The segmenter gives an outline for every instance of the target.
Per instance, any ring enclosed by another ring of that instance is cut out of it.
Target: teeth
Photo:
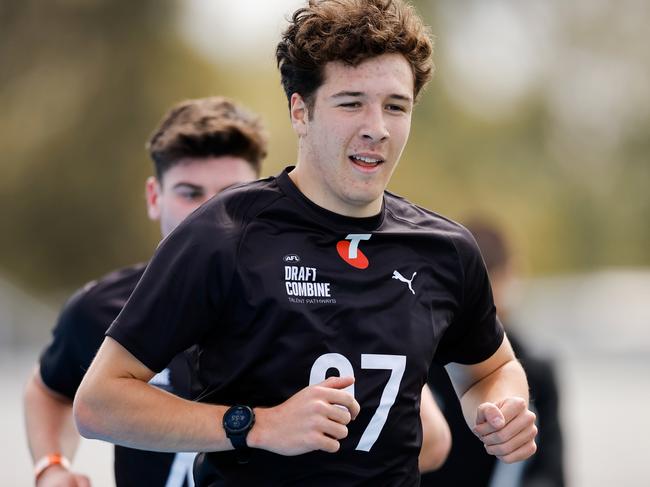
[[[352,156],[353,158],[366,163],[375,164],[381,162],[381,160],[379,159],[375,159],[367,157],[359,156],[355,156]]]

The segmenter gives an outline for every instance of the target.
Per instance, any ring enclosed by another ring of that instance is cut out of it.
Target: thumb
[[[344,389],[352,385],[355,380],[353,376],[349,376],[341,377],[333,376],[328,378],[324,381],[320,383],[321,386],[326,387],[337,389]]]
[[[499,429],[505,426],[506,423],[505,418],[500,409],[493,403],[484,403],[478,406],[477,412],[476,425],[487,422],[487,423],[494,428]]]

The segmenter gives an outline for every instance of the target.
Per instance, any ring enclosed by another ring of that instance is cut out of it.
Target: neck
[[[369,203],[361,204],[356,204],[353,202],[347,202],[339,198],[332,195],[323,184],[314,183],[318,181],[319,175],[313,173],[308,164],[301,164],[298,162],[295,168],[289,173],[289,177],[304,196],[317,205],[332,212],[348,217],[359,218],[371,217],[377,215],[381,211],[383,200],[383,196]]]

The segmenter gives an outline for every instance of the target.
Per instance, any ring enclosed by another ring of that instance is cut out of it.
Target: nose
[[[379,107],[370,107],[366,113],[365,122],[361,131],[361,137],[367,141],[376,142],[382,142],[386,140],[391,136],[386,125],[383,110]]]

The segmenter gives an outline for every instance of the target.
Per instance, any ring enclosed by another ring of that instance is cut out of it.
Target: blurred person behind
[[[450,426],[452,434],[452,449],[446,462],[438,471],[422,475],[421,487],[457,485],[477,487],[485,486],[496,487],[564,487],[563,444],[559,413],[558,387],[553,365],[549,359],[534,356],[520,336],[509,325],[513,280],[516,275],[516,263],[505,235],[500,227],[487,219],[471,218],[464,223],[476,240],[482,253],[489,274],[498,315],[505,328],[514,351],[523,366],[528,378],[531,403],[536,413],[539,432],[537,437],[538,452],[524,463],[507,465],[486,452],[482,442],[468,429],[455,393],[445,369],[434,365],[430,370],[428,382]]]
[[[252,181],[259,177],[262,162],[267,152],[267,137],[259,118],[231,100],[221,97],[212,97],[184,101],[174,106],[163,119],[147,144],[149,154],[154,163],[155,175],[148,178],[145,184],[147,213],[150,219],[159,221],[162,237],[166,237],[182,220],[206,201],[229,186]],[[72,420],[72,407],[74,395],[97,350],[103,341],[105,332],[119,312],[144,272],[145,264],[140,264],[118,270],[87,284],[73,295],[65,305],[54,328],[52,341],[42,352],[39,362],[27,384],[24,397],[24,410],[29,447],[35,464],[35,482],[37,486],[74,486],[83,487],[91,485],[87,476],[70,471],[70,462],[76,450],[80,438]],[[115,446],[114,471],[117,486],[193,486],[191,471],[194,453],[174,453],[146,451]],[[181,354],[174,358],[165,370],[152,379],[151,383],[169,392],[188,398],[192,396],[192,377],[188,356]]]

